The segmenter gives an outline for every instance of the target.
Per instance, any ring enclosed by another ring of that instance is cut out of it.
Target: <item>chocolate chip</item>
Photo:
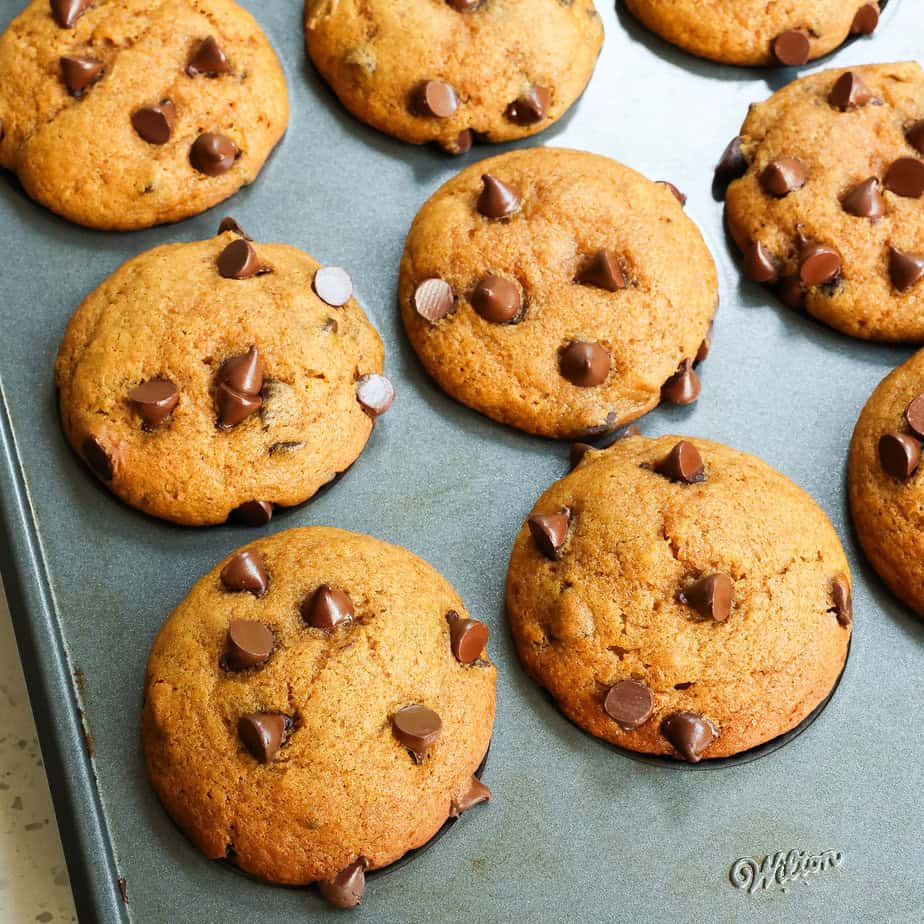
[[[903,252],[894,247],[890,247],[889,256],[889,267],[890,277],[893,287],[900,292],[904,292],[910,289],[924,277],[924,256]]]
[[[323,266],[316,271],[313,282],[314,291],[325,303],[333,307],[341,307],[350,299],[353,293],[353,285],[350,275],[342,268],[335,266]]]
[[[306,623],[313,628],[328,630],[335,628],[341,624],[351,622],[354,616],[354,607],[348,594],[341,589],[330,584],[322,584],[301,604],[301,614]]]
[[[238,553],[225,565],[220,574],[220,579],[225,588],[233,592],[248,592],[259,598],[266,594],[268,587],[268,579],[265,569],[263,558],[260,552],[252,550],[245,550]]]
[[[81,98],[88,87],[100,77],[103,69],[103,63],[92,58],[82,57],[61,57],[60,62],[61,71],[63,80],[71,96]]]
[[[468,129],[460,131],[454,140],[445,145],[445,150],[449,153],[455,155],[462,155],[468,152],[472,147],[475,140],[474,130]]]
[[[349,909],[359,906],[363,897],[365,886],[365,873],[371,862],[364,857],[360,857],[331,879],[321,881],[317,884],[322,897],[330,904],[338,908]]]
[[[551,93],[549,89],[541,86],[533,85],[524,95],[508,105],[505,114],[508,120],[520,126],[528,126],[538,123],[544,119],[551,101]]]
[[[223,278],[240,280],[252,277],[261,272],[262,265],[252,244],[246,238],[240,238],[229,243],[218,256],[217,263],[218,272]]]
[[[850,190],[841,201],[842,207],[846,213],[862,218],[875,219],[881,218],[886,212],[885,200],[880,191],[879,180],[875,177],[870,177]]]
[[[258,527],[268,524],[272,518],[273,512],[273,505],[265,501],[249,501],[242,504],[231,512],[230,518],[237,522],[247,526]]]
[[[364,411],[374,418],[378,417],[387,412],[395,400],[395,389],[389,379],[379,374],[366,374],[359,379],[356,386],[356,396]]]
[[[213,36],[209,36],[198,45],[189,59],[185,72],[190,76],[204,75],[211,77],[215,77],[221,74],[226,74],[232,71],[231,63],[217,41]]]
[[[673,195],[683,207],[687,201],[687,196],[679,190],[677,186],[670,182],[665,180],[656,181],[658,185],[665,185]]]
[[[847,111],[865,106],[873,100],[873,95],[862,79],[855,73],[851,71],[846,71],[835,82],[828,96],[828,102],[834,108],[841,111]]]
[[[912,431],[918,436],[924,438],[924,394],[920,394],[911,400],[904,412],[904,419]]]
[[[219,379],[236,391],[246,395],[256,396],[261,392],[264,382],[264,368],[262,360],[256,345],[250,347],[246,353],[233,356],[224,362],[219,371]]]
[[[522,308],[522,297],[516,284],[506,279],[490,274],[478,282],[471,296],[471,304],[475,311],[486,320],[492,323],[501,324],[509,323],[518,317]]]
[[[452,289],[444,280],[437,278],[429,278],[418,284],[413,295],[413,307],[420,316],[433,324],[453,312],[455,305],[455,299]]]
[[[884,187],[899,196],[910,198],[917,198],[924,194],[924,161],[911,157],[898,158],[889,168],[884,179]]]
[[[492,796],[490,789],[476,777],[472,776],[470,787],[466,794],[459,799],[452,802],[449,813],[450,817],[457,817],[474,806],[491,800]]]
[[[227,638],[227,647],[224,662],[230,670],[238,671],[260,666],[266,662],[272,653],[275,643],[273,633],[264,623],[252,620],[235,619],[230,622]]]
[[[221,221],[218,230],[218,235],[228,232],[234,233],[247,240],[252,240],[250,236],[246,234],[238,222],[230,216],[226,216]]]
[[[681,590],[678,594],[678,600],[683,604],[691,607],[699,613],[702,617],[720,622],[726,621],[730,615],[733,596],[733,582],[726,573],[714,573],[701,578]]]
[[[114,474],[113,464],[106,450],[96,437],[88,436],[82,443],[82,454],[89,467],[98,477],[107,482],[112,481]]]
[[[477,620],[469,618],[462,618],[455,610],[451,610],[446,613],[446,618],[449,625],[451,650],[456,659],[463,664],[471,664],[480,658],[488,641],[489,635],[488,627],[483,623]]]
[[[768,248],[761,242],[757,241],[751,243],[744,255],[744,270],[747,277],[754,282],[763,283],[770,283],[776,281],[778,274],[776,263]]]
[[[640,726],[649,719],[653,711],[654,699],[651,690],[641,682],[633,679],[626,679],[612,686],[606,694],[603,705],[605,712],[625,730],[630,731]]]
[[[701,385],[699,377],[693,366],[692,359],[686,359],[681,362],[677,372],[666,381],[662,387],[661,392],[662,400],[675,405],[684,406],[694,403],[699,397],[701,390]]]
[[[777,198],[783,198],[791,192],[802,188],[805,184],[807,177],[807,171],[800,160],[790,157],[783,157],[772,162],[761,172],[759,180],[765,192]]]
[[[604,382],[609,374],[612,362],[610,354],[603,346],[595,342],[573,341],[560,351],[559,366],[561,375],[573,384],[581,388],[598,386]]]
[[[218,176],[230,170],[239,155],[239,150],[233,141],[225,136],[217,133],[208,132],[199,136],[193,144],[190,151],[190,161],[196,170],[208,176]]]
[[[810,50],[810,42],[807,32],[800,30],[787,30],[776,37],[772,43],[772,51],[774,56],[779,63],[786,66],[797,66],[805,64],[809,60]]]
[[[804,305],[805,290],[801,280],[798,275],[788,275],[780,278],[777,288],[777,293],[780,299],[789,307],[795,309],[801,309]]]
[[[54,19],[60,27],[69,29],[73,27],[79,17],[90,7],[92,0],[51,0],[51,9]]]
[[[421,763],[429,750],[439,737],[442,729],[442,722],[436,712],[422,705],[414,704],[399,709],[392,717],[393,732],[398,741],[412,753],[417,763]]]
[[[613,292],[626,288],[626,282],[625,277],[614,253],[610,250],[602,249],[594,254],[577,275],[577,282],[583,285],[599,288],[608,291]]]
[[[551,514],[533,514],[526,521],[537,549],[549,559],[556,560],[567,538],[571,522],[571,512],[569,508],[563,507]]]
[[[152,430],[163,422],[170,414],[179,402],[179,390],[174,383],[166,379],[156,378],[144,382],[130,390],[127,397],[142,418],[144,430]]]
[[[849,581],[843,576],[838,576],[832,580],[831,594],[838,623],[845,627],[852,623],[852,597]]]
[[[875,31],[878,24],[880,15],[878,4],[874,2],[869,2],[860,7],[856,14],[852,23],[850,32],[854,35],[868,35]]]
[[[225,382],[219,384],[216,394],[216,399],[219,417],[218,423],[220,428],[226,430],[236,427],[254,413],[259,410],[262,404],[262,398],[258,395],[249,395],[238,391]]]
[[[459,12],[469,12],[474,10],[481,4],[482,0],[445,0],[451,8]]]
[[[668,455],[654,467],[656,472],[674,482],[693,484],[705,481],[704,462],[697,448],[689,441],[681,440],[673,447]]]
[[[163,145],[169,141],[174,129],[176,117],[176,110],[172,101],[166,99],[155,105],[141,108],[135,111],[131,117],[132,126],[140,137],[146,142],[156,145]]]
[[[587,452],[596,448],[587,443],[581,442],[574,442],[570,448],[570,466],[571,470],[577,467],[583,460]]]
[[[914,437],[898,432],[890,432],[880,437],[878,448],[880,463],[885,472],[895,478],[902,480],[907,480],[913,475],[918,466],[921,454],[921,445]]]
[[[712,721],[695,712],[681,711],[667,716],[662,722],[660,727],[661,733],[687,762],[696,763],[700,762],[703,753],[719,736],[718,730]]]
[[[453,115],[457,110],[459,103],[457,95],[453,87],[443,80],[426,80],[416,90],[413,99],[413,107],[418,114],[440,118],[447,118]]]
[[[509,217],[519,209],[521,204],[521,196],[516,189],[490,174],[483,174],[482,179],[484,185],[477,201],[477,208],[480,214],[493,219]]]
[[[747,162],[743,155],[740,136],[736,136],[726,147],[715,169],[714,177],[716,184],[720,187],[725,187],[733,181],[741,177],[747,172],[748,166]]]
[[[283,715],[276,713],[251,713],[240,717],[238,723],[238,735],[249,752],[261,763],[268,763],[273,759],[281,744],[286,728],[286,721]]]
[[[924,155],[924,120],[920,120],[912,125],[906,132],[906,138],[909,144],[917,150],[920,154]]]
[[[834,249],[821,243],[808,243],[801,249],[799,274],[803,283],[809,287],[823,285],[834,281],[840,274],[842,266],[840,257]]]

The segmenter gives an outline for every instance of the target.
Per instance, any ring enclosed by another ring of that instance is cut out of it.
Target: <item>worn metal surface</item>
[[[99,488],[65,445],[56,418],[51,366],[67,319],[82,297],[127,258],[159,243],[212,236],[222,215],[232,213],[257,240],[290,242],[351,271],[361,300],[386,341],[388,371],[398,385],[399,399],[347,476],[313,502],[275,517],[268,531],[317,522],[370,533],[421,553],[454,583],[473,612],[493,627],[492,653],[500,669],[499,714],[486,778],[497,800],[465,817],[438,845],[402,870],[371,882],[357,921],[479,920],[748,921],[907,921],[924,913],[921,833],[924,750],[918,728],[924,699],[924,625],[892,598],[860,558],[846,515],[844,477],[848,441],[857,414],[874,385],[911,350],[854,342],[777,305],[763,290],[741,281],[710,188],[711,168],[752,101],[763,98],[793,75],[714,66],[669,48],[608,2],[598,2],[608,38],[588,92],[565,121],[531,142],[598,151],[679,186],[720,267],[722,301],[700,401],[689,410],[657,409],[641,424],[648,433],[681,432],[713,438],[758,454],[810,491],[830,516],[849,550],[855,578],[856,635],[846,673],[830,705],[804,734],[760,760],[699,774],[629,760],[574,728],[520,669],[502,614],[502,588],[511,539],[538,494],[565,471],[567,447],[507,430],[450,401],[427,380],[401,332],[394,299],[404,233],[422,200],[460,167],[500,149],[477,148],[460,161],[401,144],[362,126],[342,110],[305,60],[298,0],[249,1],[284,61],[293,105],[290,132],[258,181],[223,207],[177,226],[130,234],[103,234],[68,225],[26,199],[13,181],[0,183],[2,381],[6,406],[0,424],[4,571],[81,908],[86,921],[215,922],[285,921],[332,915],[312,892],[262,886],[203,859],[171,824],[145,781],[140,748],[139,709],[147,648],[164,616],[219,557],[259,534],[242,528],[181,529],[137,515]],[[892,0],[874,37],[848,45],[815,67],[911,58],[920,52],[924,9],[912,0]],[[736,859],[792,850],[829,854],[822,872],[753,895],[732,886],[729,873]],[[77,678],[95,749],[91,774],[74,698]],[[11,20],[21,0],[0,0],[0,26]],[[122,905],[115,882],[126,878],[129,905]]]

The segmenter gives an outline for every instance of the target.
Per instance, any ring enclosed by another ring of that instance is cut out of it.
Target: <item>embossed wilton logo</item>
[[[815,855],[810,855],[805,851],[791,850],[787,853],[783,851],[765,856],[761,862],[752,857],[740,858],[732,865],[729,876],[732,886],[754,895],[761,887],[765,890],[778,885],[785,891],[787,885],[800,879],[804,882],[811,875],[840,867],[843,863],[845,855],[843,851],[827,850]]]

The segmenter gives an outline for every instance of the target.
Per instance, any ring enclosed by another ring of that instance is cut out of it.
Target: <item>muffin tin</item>
[[[582,100],[563,121],[527,143],[591,149],[679,187],[719,266],[722,301],[699,401],[688,409],[660,407],[641,421],[642,432],[699,434],[757,454],[808,490],[828,513],[847,548],[854,574],[855,632],[852,651],[837,692],[809,728],[759,760],[730,762],[706,774],[631,759],[573,727],[520,668],[503,614],[503,589],[509,546],[537,496],[567,469],[568,446],[505,429],[452,402],[427,379],[403,334],[395,301],[399,256],[414,213],[433,190],[465,165],[510,146],[477,147],[460,159],[396,142],[360,124],[341,108],[305,58],[299,0],[245,1],[273,41],[287,72],[293,111],[289,133],[255,184],[215,210],[178,225],[129,234],[98,233],[69,225],[27,200],[10,175],[0,185],[0,324],[5,340],[0,359],[0,558],[80,914],[86,922],[242,922],[334,918],[311,890],[277,888],[254,882],[202,857],[172,824],[145,779],[139,730],[140,698],[148,647],[164,617],[221,556],[258,535],[302,524],[331,524],[402,544],[438,567],[492,631],[490,651],[499,668],[498,716],[485,779],[496,799],[463,817],[439,843],[391,875],[372,878],[355,921],[780,920],[793,921],[912,920],[924,913],[924,883],[918,875],[924,752],[916,726],[924,699],[924,624],[892,597],[863,561],[849,527],[844,484],[847,445],[856,417],[873,387],[912,349],[852,341],[778,304],[769,293],[743,280],[711,188],[712,168],[753,101],[763,99],[796,74],[717,66],[679,52],[647,32],[619,5],[597,0],[607,36],[597,70]],[[266,530],[179,528],[136,514],[96,484],[65,444],[57,418],[51,367],[66,321],[82,297],[126,258],[160,243],[213,236],[224,214],[232,214],[256,240],[288,242],[351,271],[360,300],[386,342],[386,367],[399,396],[360,458],[338,483],[302,507],[279,512]],[[874,37],[850,43],[803,72],[833,66],[909,59],[920,53],[924,8],[907,0],[891,0]],[[753,859],[793,850],[792,876],[753,891]],[[18,12],[22,0],[0,0],[0,28]],[[804,874],[800,853],[821,858]]]

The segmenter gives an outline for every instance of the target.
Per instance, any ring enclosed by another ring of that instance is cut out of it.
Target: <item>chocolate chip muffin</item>
[[[646,26],[669,42],[702,57],[723,63],[745,65],[798,66],[824,55],[843,43],[851,35],[870,35],[879,23],[880,10],[878,2],[862,0],[791,0],[781,3],[764,0],[626,0],[626,5]]]
[[[490,798],[490,791],[473,776],[488,748],[494,719],[496,672],[486,657],[487,627],[469,616],[456,592],[432,567],[405,550],[365,536],[323,527],[293,529],[255,542],[231,555],[199,581],[166,621],[152,646],[146,675],[143,733],[148,776],[169,814],[208,858],[226,858],[247,872],[270,881],[294,885],[318,882],[323,896],[340,907],[359,904],[365,871],[386,866],[430,839],[446,820]]]
[[[851,576],[840,542],[824,514],[803,491],[759,459],[710,441],[667,436],[649,440],[637,435],[621,439],[604,451],[586,449],[574,470],[544,493],[515,540],[507,580],[507,612],[521,659],[528,673],[551,692],[566,715],[590,733],[629,750],[691,761],[730,756],[762,744],[794,728],[829,695],[844,665],[851,633]]]
[[[231,517],[252,525],[266,524],[275,505],[301,504],[353,462],[369,438],[375,419],[389,408],[395,391],[383,374],[383,343],[354,298],[348,273],[337,267],[321,267],[310,255],[286,245],[252,243],[234,222],[226,220],[213,240],[161,246],[129,260],[83,301],[68,325],[55,366],[62,421],[67,439],[96,476],[125,502],[149,514],[187,525],[217,524]]]
[[[716,171],[719,184],[732,179],[725,198],[728,226],[743,255],[743,271],[750,279],[774,287],[786,305],[803,309],[837,330],[862,339],[889,341],[924,341],[924,181],[924,71],[914,62],[822,71],[789,84],[765,102],[752,106],[739,136],[728,147]]]
[[[345,106],[361,120],[386,133],[413,143],[435,142],[450,153],[465,153],[475,141],[504,141],[528,136],[547,128],[568,110],[588,83],[603,40],[603,28],[591,0],[329,0],[305,0],[306,43],[313,62]]]
[[[886,377],[875,390],[861,413],[854,432],[849,455],[848,482],[851,511],[857,534],[869,560],[894,593],[920,615],[924,616],[924,574],[921,569],[924,510],[921,503],[924,469],[920,466],[922,442],[924,438],[924,355],[924,350],[916,354]]]
[[[230,0],[168,0],[154,4],[138,0],[33,0],[0,38],[0,165],[16,172],[28,195],[68,220],[94,228],[130,230],[183,219],[210,208],[254,180],[287,126],[288,112],[287,85],[273,50],[251,15]]]
[[[511,152],[473,165],[442,186],[420,210],[409,232],[401,264],[399,290],[400,309],[409,338],[430,375],[450,396],[496,420],[542,436],[571,437],[613,430],[651,410],[663,399],[685,405],[697,399],[701,384],[694,366],[706,356],[711,321],[718,302],[716,268],[696,226],[683,212],[682,195],[668,183],[653,183],[632,170],[602,156],[570,150],[535,148]]]

